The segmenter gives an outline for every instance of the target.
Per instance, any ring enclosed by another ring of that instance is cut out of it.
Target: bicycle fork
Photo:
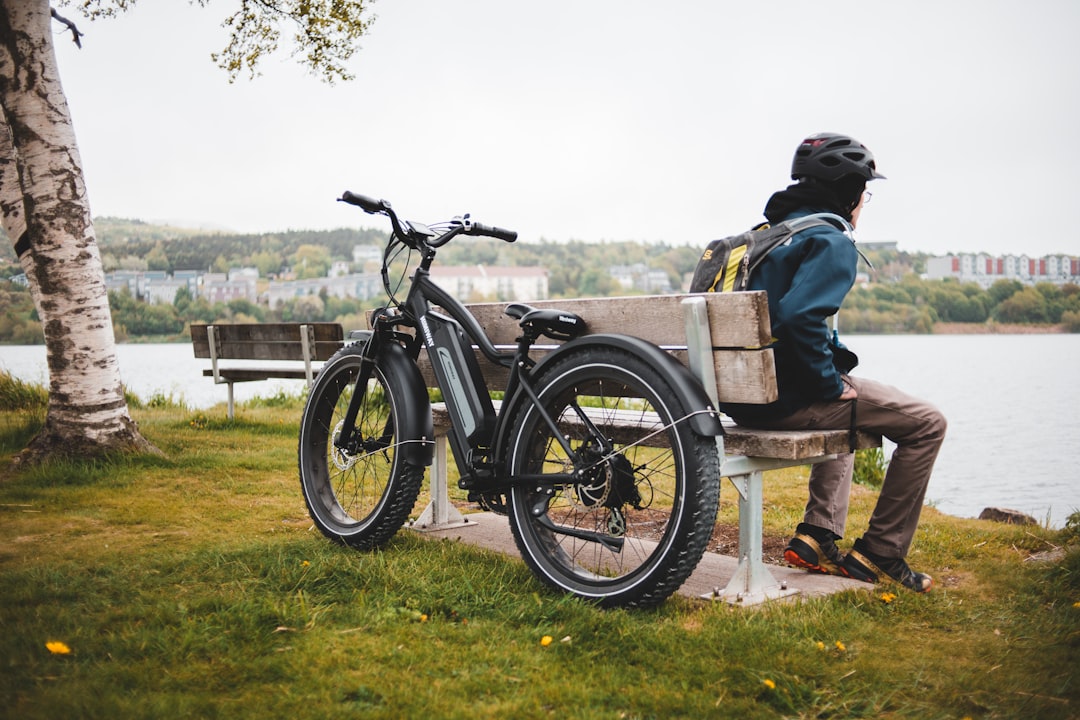
[[[393,416],[388,417],[380,438],[364,440],[362,430],[356,427],[356,419],[366,398],[368,383],[372,376],[380,342],[381,333],[376,329],[369,337],[365,344],[355,382],[354,390],[345,416],[341,425],[341,432],[332,441],[337,450],[349,456],[355,456],[361,452],[366,453],[378,452],[389,447],[393,433]]]

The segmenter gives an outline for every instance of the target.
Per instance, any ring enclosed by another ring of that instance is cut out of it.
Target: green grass
[[[0,370],[0,407],[6,410],[19,411],[38,409],[44,409],[47,404],[48,396],[47,390],[41,385],[24,381],[11,375],[6,370]]]
[[[41,410],[2,410],[0,437],[0,717],[21,718],[327,718],[778,718],[1072,718],[1080,716],[1080,551],[1053,562],[1027,562],[1029,555],[1077,540],[1077,526],[1061,531],[956,519],[926,508],[911,563],[935,576],[939,586],[925,597],[901,591],[888,603],[880,589],[850,592],[824,599],[743,609],[676,597],[654,611],[607,611],[543,590],[519,561],[453,542],[400,533],[381,552],[361,553],[333,545],[311,528],[296,477],[295,449],[300,405],[277,399],[245,405],[230,423],[222,407],[196,412],[168,402],[133,411],[142,431],[165,455],[55,466],[14,474],[8,461],[41,422]],[[772,474],[766,481],[765,531],[785,536],[797,521],[805,498],[805,468]],[[854,490],[851,528],[865,524],[875,494],[860,486]],[[721,520],[734,521],[733,491],[725,484]],[[64,642],[70,654],[52,654],[45,645]]]

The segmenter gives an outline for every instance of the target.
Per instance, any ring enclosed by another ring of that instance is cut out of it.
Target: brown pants
[[[916,530],[933,466],[944,438],[947,424],[945,418],[933,405],[908,395],[893,387],[866,378],[844,377],[859,392],[856,404],[856,426],[861,430],[882,435],[897,444],[889,464],[881,491],[867,530],[862,537],[867,550],[883,557],[906,557]],[[848,512],[854,457],[850,452],[831,460],[813,465],[809,480],[809,497],[804,516],[805,522],[843,536]],[[851,423],[851,401],[828,401],[814,404],[780,420],[754,425],[771,429],[848,429]]]

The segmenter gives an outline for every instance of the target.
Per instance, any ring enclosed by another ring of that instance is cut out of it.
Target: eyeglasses
[[[863,204],[869,204],[872,198],[872,193],[869,191],[865,191],[863,194]]]

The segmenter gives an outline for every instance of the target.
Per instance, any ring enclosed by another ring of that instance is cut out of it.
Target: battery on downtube
[[[450,318],[435,312],[428,312],[420,321],[425,343],[435,376],[451,417],[452,425],[461,435],[471,449],[489,446],[495,426],[495,411],[473,349],[467,337],[457,322]]]

